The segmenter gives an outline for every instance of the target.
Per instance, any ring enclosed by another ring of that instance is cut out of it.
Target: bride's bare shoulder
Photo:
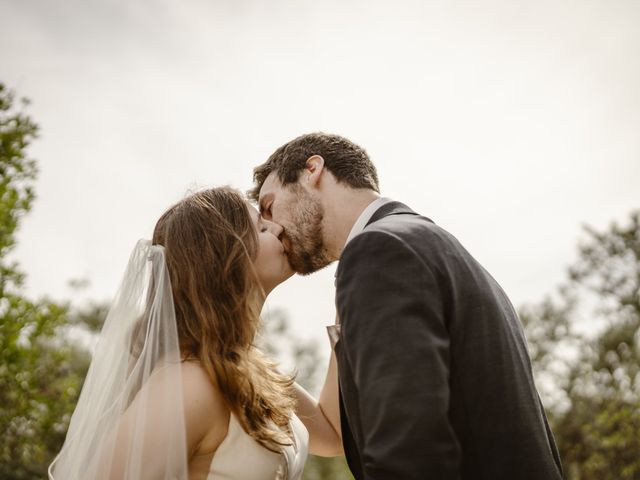
[[[210,377],[200,362],[196,360],[186,360],[180,363],[182,377],[184,382],[195,388],[202,389],[201,393],[217,396],[221,396],[218,388],[214,381]]]
[[[228,418],[228,409],[221,393],[218,387],[210,377],[200,363],[196,361],[184,361],[181,365],[181,370],[185,403],[185,408],[192,408],[198,411],[206,411],[209,417],[214,416],[218,413],[224,413],[224,417]]]
[[[197,361],[184,361],[181,365],[184,405],[187,422],[187,435],[192,438],[197,437],[197,445],[192,454],[199,455],[215,451],[227,434],[230,412],[218,387],[211,379],[201,364]]]
[[[214,407],[219,404],[224,405],[223,399],[219,389],[216,384],[209,376],[198,360],[188,360],[175,364],[160,364],[153,372],[150,379],[150,385],[171,382],[171,384],[177,384],[181,379],[185,401],[190,402],[197,399],[199,403],[206,403],[208,407]]]

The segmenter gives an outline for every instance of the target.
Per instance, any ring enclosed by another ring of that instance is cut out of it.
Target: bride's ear
[[[307,186],[312,188],[317,187],[321,177],[324,170],[324,160],[322,156],[318,155],[313,155],[307,159],[305,169],[302,175],[302,180]]]

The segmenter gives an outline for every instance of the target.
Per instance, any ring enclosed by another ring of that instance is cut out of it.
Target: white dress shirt
[[[344,249],[349,242],[356,236],[362,232],[376,211],[384,205],[392,201],[393,200],[385,197],[379,197],[367,206],[360,215],[354,224],[346,240]],[[336,321],[334,325],[327,326],[327,330],[332,348],[333,348],[338,340],[340,329],[340,323],[336,313]],[[334,282],[334,285],[337,284],[337,278]],[[336,277],[337,275],[337,268],[336,270]]]

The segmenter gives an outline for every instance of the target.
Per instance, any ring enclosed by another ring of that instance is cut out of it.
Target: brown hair
[[[353,188],[361,188],[372,189],[379,193],[379,183],[376,169],[365,150],[349,140],[338,135],[319,132],[302,135],[281,146],[270,156],[266,162],[254,169],[254,187],[248,193],[250,198],[257,202],[260,190],[267,177],[275,171],[281,183],[285,185],[297,182],[300,172],[305,168],[307,159],[314,155],[320,155],[324,160],[326,168],[333,174],[338,181],[346,184]]]
[[[214,383],[219,387],[230,409],[236,416],[247,433],[268,449],[276,451],[291,441],[282,431],[288,432],[288,426],[294,405],[292,393],[293,378],[278,373],[274,364],[265,358],[253,344],[260,323],[258,298],[262,294],[253,265],[253,259],[257,256],[258,239],[246,202],[240,193],[226,186],[197,192],[184,199],[165,212],[155,226],[152,243],[164,246],[167,266],[171,282],[181,351],[184,359],[197,359]],[[281,428],[274,430],[271,422]]]

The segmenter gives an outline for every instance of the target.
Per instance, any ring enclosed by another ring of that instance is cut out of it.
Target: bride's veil
[[[123,280],[106,319],[77,405],[72,417],[64,446],[49,468],[49,478],[57,480],[104,479],[187,479],[186,437],[182,393],[181,361],[171,286],[163,247],[141,239],[132,252]]]

